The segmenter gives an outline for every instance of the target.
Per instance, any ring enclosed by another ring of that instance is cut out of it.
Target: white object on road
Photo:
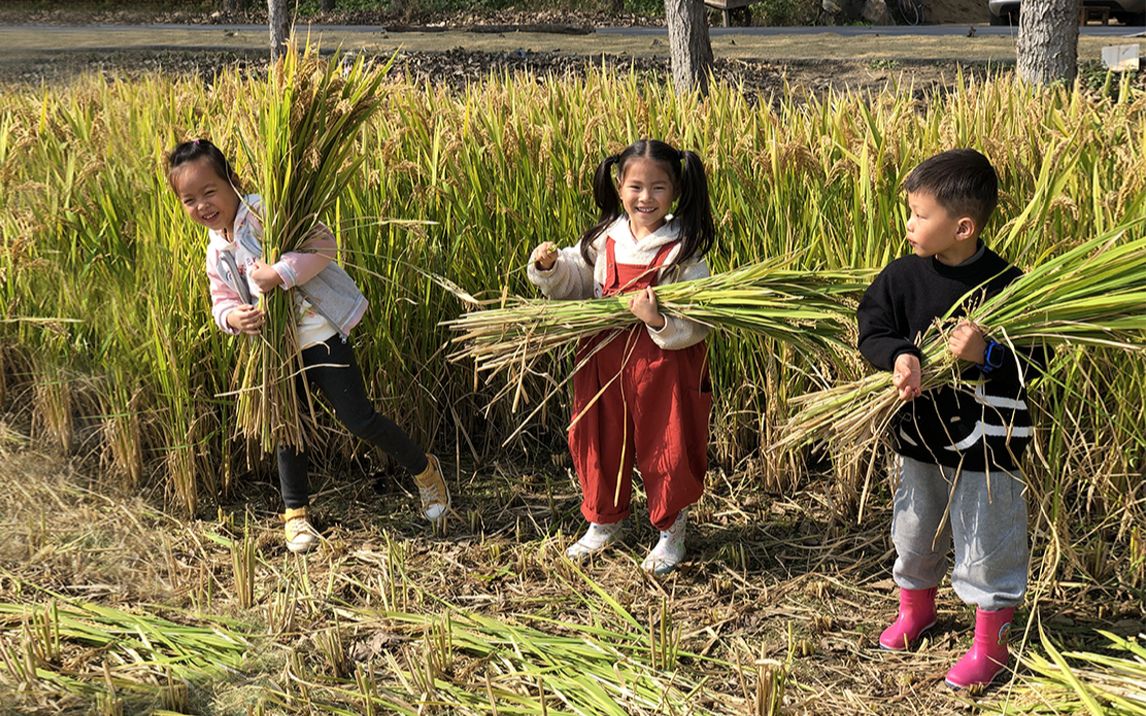
[[[1102,61],[1104,66],[1111,71],[1120,72],[1130,71],[1137,72],[1140,66],[1139,56],[1140,52],[1140,44],[1132,44],[1104,46],[1102,50]]]

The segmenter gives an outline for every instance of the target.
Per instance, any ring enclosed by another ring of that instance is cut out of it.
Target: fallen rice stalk
[[[1046,656],[1029,650],[1022,663],[1033,673],[1020,677],[1035,694],[1034,704],[1026,705],[1009,704],[1004,713],[1088,713],[1094,716],[1146,716],[1146,646],[1140,641],[1146,634],[1126,638],[1101,629],[1097,632],[1107,640],[1106,650],[1112,653],[1099,653],[1083,651],[1060,651],[1039,624],[1039,633]]]
[[[531,620],[553,627],[558,634],[469,612],[447,611],[444,616],[348,609],[343,612],[347,618],[365,624],[379,619],[391,625],[403,624],[416,631],[430,630],[449,641],[439,647],[462,653],[485,664],[490,677],[486,695],[501,713],[539,713],[543,701],[550,714],[614,714],[621,716],[637,711],[673,709],[691,713],[707,713],[696,700],[705,687],[675,670],[663,671],[657,668],[661,657],[643,629],[627,632],[530,616]],[[457,683],[431,668],[434,702],[459,708],[489,705],[474,684]],[[683,650],[675,655],[683,659],[723,662]],[[410,669],[391,659],[390,667],[411,677]],[[424,672],[413,680],[428,678]]]
[[[60,660],[60,654],[65,645],[77,645],[105,653],[104,665],[113,664],[108,673],[116,687],[143,692],[153,692],[155,685],[171,679],[194,680],[226,674],[239,668],[250,645],[245,636],[220,622],[204,625],[181,624],[155,615],[134,613],[92,603],[65,600],[57,596],[51,603],[42,607],[26,604],[0,603],[0,629],[6,632],[23,627],[22,646],[4,647],[0,657],[0,670],[27,681],[47,681],[70,693],[88,694],[101,691],[105,673],[83,670],[92,665],[87,661]]]

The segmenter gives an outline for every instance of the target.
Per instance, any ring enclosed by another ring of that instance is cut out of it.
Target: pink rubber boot
[[[900,589],[900,604],[897,619],[880,635],[879,644],[882,649],[896,651],[907,650],[915,643],[923,632],[936,624],[936,611],[935,602],[937,587],[928,589],[916,590]]]
[[[1005,670],[1009,656],[1007,644],[1014,608],[1008,608],[995,611],[977,609],[973,646],[949,671],[946,676],[947,685],[956,689],[963,689],[973,686],[986,686]]]

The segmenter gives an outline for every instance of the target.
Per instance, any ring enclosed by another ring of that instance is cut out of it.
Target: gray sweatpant
[[[947,555],[953,540],[956,557],[951,586],[965,603],[990,611],[1017,606],[1026,590],[1028,564],[1027,513],[1022,476],[997,470],[989,473],[958,470],[903,457],[900,483],[896,492],[891,532],[897,555],[893,570],[894,580],[899,587],[909,589],[927,589],[938,585],[946,571]]]

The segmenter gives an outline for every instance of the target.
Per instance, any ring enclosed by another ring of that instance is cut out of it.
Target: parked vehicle
[[[1083,0],[1083,7],[1088,9],[1099,8],[1107,8],[1111,16],[1127,26],[1146,27],[1146,0]],[[989,22],[993,25],[1018,25],[1020,10],[1020,0],[988,0]]]

